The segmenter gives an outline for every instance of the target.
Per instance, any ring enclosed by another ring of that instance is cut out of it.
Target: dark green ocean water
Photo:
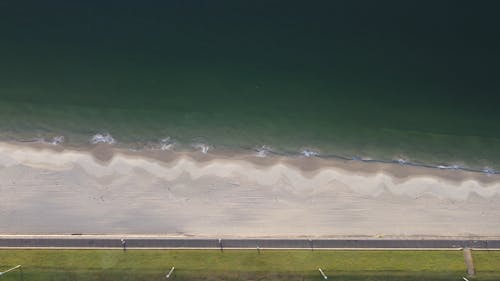
[[[216,147],[251,148],[266,145],[283,152],[298,152],[305,147],[318,150],[323,154],[364,157],[388,160],[402,158],[412,161],[440,165],[456,164],[479,169],[486,167],[500,169],[500,58],[499,5],[492,1],[465,2],[453,1],[173,1],[0,1],[0,138],[10,140],[27,140],[65,135],[65,145],[87,145],[92,135],[108,133],[122,146],[136,147],[168,137],[185,146],[195,142],[205,142]]]

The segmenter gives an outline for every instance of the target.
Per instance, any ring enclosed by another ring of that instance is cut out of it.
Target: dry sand
[[[438,170],[388,164],[374,164],[305,158],[256,157],[252,155],[220,155],[180,152],[130,152],[103,146],[94,147],[90,152],[40,146],[1,143],[0,148],[0,234],[68,234],[73,233],[96,234],[148,234],[237,237],[272,237],[399,236],[452,236],[457,237],[500,236],[500,175],[484,175],[451,170]]]

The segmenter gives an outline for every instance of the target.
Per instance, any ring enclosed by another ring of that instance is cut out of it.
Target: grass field
[[[19,280],[148,280],[166,280],[165,274],[174,265],[176,269],[170,280],[323,280],[317,269],[321,267],[331,280],[387,281],[406,280],[461,280],[465,273],[465,266],[462,251],[456,251],[293,251],[264,250],[259,254],[254,250],[227,250],[223,252],[212,250],[129,250],[125,252],[118,250],[0,250],[0,271],[22,263],[22,271],[12,271],[0,277],[0,281]],[[477,272],[477,276],[468,280],[500,280],[500,251],[473,251]]]

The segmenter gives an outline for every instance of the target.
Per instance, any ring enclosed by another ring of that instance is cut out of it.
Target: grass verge
[[[226,250],[222,252],[215,250],[128,250],[124,252],[120,250],[0,250],[0,271],[18,264],[22,264],[22,271],[12,271],[0,277],[1,281],[18,280],[75,280],[87,281],[114,280],[165,280],[165,274],[174,265],[176,269],[171,280],[323,280],[317,268],[321,267],[331,280],[362,281],[393,281],[461,280],[466,271],[462,251],[332,251],[320,250],[316,251],[294,250],[264,250],[259,254],[254,250]],[[478,276],[468,280],[500,280],[500,252],[488,251],[473,251]]]

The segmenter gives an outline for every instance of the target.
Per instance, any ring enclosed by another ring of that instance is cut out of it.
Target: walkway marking
[[[176,267],[172,267],[170,271],[169,271],[167,275],[166,273],[166,277],[167,279],[170,278],[170,277],[173,272],[175,268]]]
[[[325,280],[328,279],[328,278],[321,268],[318,268],[319,271]]]
[[[14,270],[21,267],[21,265],[18,265],[14,267],[7,270],[3,272],[0,272],[0,276],[4,274]]]

